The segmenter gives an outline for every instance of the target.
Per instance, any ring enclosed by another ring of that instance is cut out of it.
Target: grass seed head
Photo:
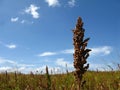
[[[75,70],[74,74],[77,82],[78,82],[79,86],[81,86],[82,79],[83,75],[87,70],[89,68],[89,64],[88,63],[85,67],[85,65],[87,62],[87,60],[85,60],[89,57],[89,53],[91,50],[90,49],[86,49],[86,47],[90,38],[88,38],[84,39],[84,35],[85,29],[83,29],[83,23],[81,17],[79,17],[77,21],[77,23],[75,29],[73,31],[73,38],[74,52],[73,56],[74,58],[74,66]]]

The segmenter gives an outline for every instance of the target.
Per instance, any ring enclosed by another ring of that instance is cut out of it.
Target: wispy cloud
[[[4,46],[8,47],[7,48],[11,49],[15,49],[17,46],[14,44],[9,44]]]
[[[68,49],[64,50],[56,52],[47,52],[49,51],[41,53],[36,56],[44,57],[43,56],[45,57],[46,56],[50,56],[62,54],[73,54],[74,50],[72,49]]]
[[[50,56],[58,54],[55,52],[45,52],[37,55],[41,57],[46,56]]]
[[[1,41],[0,42],[1,45],[10,49],[14,49],[17,48],[17,45],[13,44],[7,44]]]
[[[58,5],[60,5],[59,0],[45,0],[45,2],[47,2],[50,7],[60,6]]]
[[[33,24],[35,22],[31,21],[25,20],[24,19],[20,21],[21,24],[25,24],[23,23],[29,24]]]
[[[0,57],[0,64],[5,64],[6,63],[13,64],[17,64],[15,61],[6,59]]]
[[[2,66],[4,67],[0,67],[0,72],[12,70],[12,68],[7,66]]]
[[[26,13],[32,15],[33,18],[38,19],[40,16],[38,12],[36,11],[41,7],[38,7],[35,5],[32,4],[23,11]]]
[[[51,70],[54,74],[57,73],[58,70],[62,70],[61,69],[60,67],[56,67],[48,66],[48,71],[51,72]],[[45,68],[46,70],[46,65],[44,65],[39,67],[38,67],[33,70],[36,71],[42,71],[42,73],[45,73],[46,72]]]
[[[73,67],[73,63],[71,63],[67,61],[64,60],[64,58],[59,58],[56,60],[56,64],[63,67],[66,67],[66,64],[68,68],[72,68]]]
[[[11,18],[11,22],[17,22],[19,18],[17,17],[13,18]]]
[[[97,63],[88,63],[90,64],[90,68],[88,69],[93,70],[106,71],[117,70],[116,65],[112,63],[108,62],[110,63],[105,64],[101,63],[103,64]]]
[[[90,48],[93,50],[89,53],[91,53],[91,55],[107,55],[111,53],[112,51],[112,47],[108,46],[100,46],[102,47]]]
[[[98,47],[90,48],[92,51],[89,53],[92,55],[109,55],[112,51],[113,50],[111,46],[102,46]],[[74,49],[65,49],[67,50],[63,50],[62,53],[67,54],[73,54],[74,53]]]
[[[100,55],[98,56],[103,55],[101,56],[105,55],[109,55],[112,51],[112,47],[108,46],[102,46],[98,47],[90,48],[92,51],[90,53],[91,56],[95,56]],[[74,49],[67,49],[65,50],[64,50],[56,52],[44,52],[40,54],[36,55],[38,56],[42,56],[40,57],[45,56],[50,56],[64,54],[73,54],[74,53]]]
[[[18,66],[23,67],[32,67],[36,65],[31,64],[17,64]]]
[[[23,24],[33,24],[33,21],[25,20],[26,19],[21,19],[17,17],[15,18],[11,18],[11,22],[15,22],[13,23],[17,22]]]
[[[68,3],[68,4],[70,7],[74,7],[75,5],[76,0],[69,0]]]
[[[45,69],[46,69],[46,65],[41,66],[37,67],[36,66],[31,64],[32,65],[28,64],[22,64],[18,63],[11,60],[7,60],[2,58],[0,58],[0,64],[1,64],[0,68],[0,72],[9,71],[7,72],[12,72],[16,71],[24,73],[30,73],[32,71],[34,73],[36,73],[36,71],[39,71],[40,74],[40,72],[44,73],[46,72]],[[56,66],[48,66],[48,69],[50,73],[52,71],[55,75],[55,73],[59,73],[58,70],[61,71],[62,69],[60,67]],[[15,63],[8,63],[10,62],[14,62]]]
[[[26,22],[26,20],[22,20],[21,22],[22,24]]]
[[[94,63],[89,63],[90,65],[89,69],[92,70],[96,70],[105,71],[106,65],[102,64]]]
[[[61,52],[61,53],[68,54],[73,54],[74,53],[74,49],[67,49],[62,51]]]
[[[102,46],[98,47],[90,48],[92,51],[89,53],[92,55],[109,55],[112,51],[112,47],[110,46]],[[65,49],[67,50],[63,50],[62,53],[67,54],[73,54],[74,53],[74,49]]]
[[[0,73],[2,71],[6,71],[10,72],[17,71],[21,72],[21,71],[25,73],[27,73],[33,70],[33,69],[35,65],[31,64],[27,64],[19,63],[15,61],[3,58],[0,57],[0,62],[1,66],[0,69]]]

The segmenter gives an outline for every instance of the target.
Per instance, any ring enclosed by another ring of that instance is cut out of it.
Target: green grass
[[[17,73],[19,74],[11,73],[1,73],[0,76],[0,90],[77,90],[76,87],[75,81],[73,73],[64,74],[48,75],[50,76],[48,80],[48,76],[45,74],[46,75],[34,74],[23,74]],[[86,72],[83,78],[83,81],[86,80],[86,83],[83,85],[82,90],[120,90],[120,71],[116,71],[102,72],[101,72],[90,71]],[[50,82],[49,84],[47,83]]]

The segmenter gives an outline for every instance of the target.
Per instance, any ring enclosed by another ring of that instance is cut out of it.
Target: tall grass
[[[74,84],[75,80],[73,73],[68,72],[68,74],[57,74],[51,75],[49,73],[47,77],[47,73],[45,74],[31,74],[11,73],[7,73],[7,78],[6,76],[6,72],[0,74],[0,90],[77,90],[77,87],[75,83]],[[82,85],[82,90],[120,90],[120,71],[89,71],[84,74],[83,81],[86,80],[86,83]]]
[[[83,23],[81,17],[79,17],[77,21],[77,23],[75,29],[73,31],[73,38],[74,52],[73,57],[74,55],[74,66],[75,70],[74,73],[76,80],[76,84],[78,84],[78,89],[76,90],[81,90],[81,88],[86,81],[84,81],[82,82],[83,75],[87,70],[89,68],[89,64],[86,65],[87,61],[88,56],[89,58],[89,53],[91,50],[90,49],[86,49],[86,47],[90,38],[88,38],[84,39],[84,35],[85,29],[83,29]]]

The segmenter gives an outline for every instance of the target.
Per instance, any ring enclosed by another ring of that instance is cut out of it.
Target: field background
[[[0,90],[77,90],[77,85],[74,78],[73,72],[66,72],[66,74],[50,74],[52,75],[46,74],[39,74],[41,73],[33,74],[32,72],[29,74],[25,74],[14,72],[16,73],[9,73],[5,72],[0,74]],[[84,83],[82,87],[82,90],[120,90],[120,71],[118,70],[116,71],[90,71],[86,72],[83,78],[83,81]]]

